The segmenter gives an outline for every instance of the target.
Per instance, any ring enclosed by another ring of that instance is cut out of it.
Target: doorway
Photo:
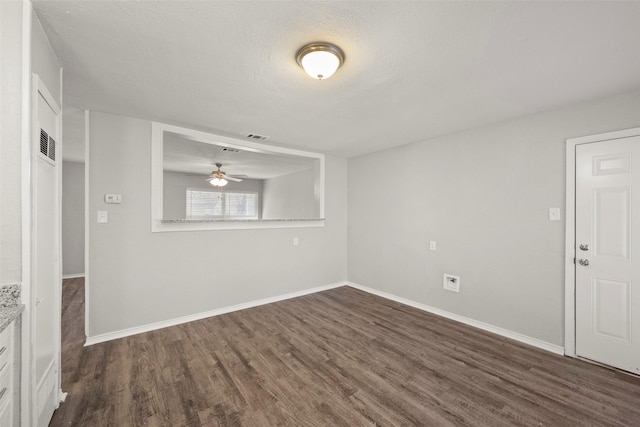
[[[640,217],[635,213],[640,211],[640,128],[567,140],[567,187],[565,349],[567,355],[583,358],[635,373],[640,375],[640,329],[634,326],[640,324],[640,263],[634,260],[636,250],[640,249]]]

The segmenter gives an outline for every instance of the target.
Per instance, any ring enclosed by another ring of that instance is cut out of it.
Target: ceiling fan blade
[[[226,179],[232,181],[237,182],[239,182],[244,181],[242,179],[230,176],[225,176]]]

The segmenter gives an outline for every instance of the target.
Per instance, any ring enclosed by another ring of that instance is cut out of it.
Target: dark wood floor
[[[51,426],[276,426],[358,426],[365,425],[398,426],[416,425],[425,426],[640,426],[640,378],[549,353],[350,288],[345,287],[83,348],[83,279],[72,279],[63,286],[63,389],[70,394],[54,415]]]

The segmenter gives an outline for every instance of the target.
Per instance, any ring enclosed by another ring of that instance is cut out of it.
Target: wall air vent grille
[[[53,163],[55,163],[56,157],[56,142],[44,129],[40,129],[40,135],[39,148],[40,154],[49,160]]]
[[[55,161],[56,159],[56,144],[54,139],[50,137],[49,138],[48,156],[51,160]]]
[[[47,156],[48,150],[48,143],[49,137],[47,133],[47,132],[42,129],[41,128],[40,135],[40,153],[46,156]]]
[[[256,140],[262,140],[260,141],[266,140],[270,137],[266,136],[250,133],[245,137]]]

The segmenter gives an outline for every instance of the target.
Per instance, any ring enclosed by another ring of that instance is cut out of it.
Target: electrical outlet
[[[436,241],[430,241],[429,244],[429,249],[433,251],[435,251],[437,247],[436,245]]]
[[[460,278],[461,277],[450,274],[446,274],[446,272],[443,277],[443,289],[450,291],[459,293],[460,291]]]

